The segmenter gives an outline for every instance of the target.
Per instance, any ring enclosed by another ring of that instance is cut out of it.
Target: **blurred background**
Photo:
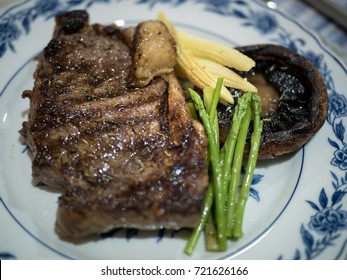
[[[276,9],[287,15],[294,17],[298,21],[317,32],[317,33],[330,48],[347,64],[347,0],[271,0],[258,0],[269,7],[269,9]]]

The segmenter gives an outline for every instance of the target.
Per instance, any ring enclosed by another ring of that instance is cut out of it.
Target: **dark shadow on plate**
[[[297,151],[293,153],[285,155],[280,156],[274,159],[272,159],[258,160],[257,164],[257,168],[266,168],[280,164],[284,162],[292,160],[301,150],[302,148]],[[301,159],[300,160],[301,162]]]
[[[60,240],[65,241],[75,245],[82,245],[91,242],[95,242],[107,239],[125,239],[128,241],[135,240],[156,239],[155,243],[159,243],[165,239],[170,239],[174,238],[188,241],[188,239],[193,229],[184,228],[177,230],[160,229],[156,230],[141,230],[133,228],[115,228],[99,235],[95,235],[90,237],[77,240],[73,239],[62,239]]]

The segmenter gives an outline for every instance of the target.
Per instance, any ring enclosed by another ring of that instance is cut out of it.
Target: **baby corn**
[[[239,89],[245,91],[257,92],[257,88],[252,84],[234,72],[229,68],[222,65],[213,61],[206,59],[199,58],[198,61],[215,79],[218,79],[218,77],[224,77],[224,85],[228,87]]]
[[[218,77],[224,77],[225,85],[221,90],[220,101],[224,103],[235,103],[230,92],[225,86],[247,91],[257,92],[257,89],[251,84],[232,71],[228,67],[247,71],[255,65],[253,60],[234,49],[220,44],[197,38],[190,36],[176,30],[170,21],[166,18],[164,14],[160,13],[158,17],[167,27],[176,40],[177,58],[178,69],[196,86],[201,89],[208,87],[212,87],[216,84]]]
[[[185,75],[188,79],[194,83],[194,85],[201,89],[208,87],[213,87],[216,83],[219,76],[215,76],[206,70],[192,54],[188,49],[184,48],[176,42],[177,46],[177,62],[183,71]],[[220,98],[225,102],[230,103],[234,102],[233,98],[229,90],[224,86],[222,86]]]
[[[177,36],[178,40],[182,42],[182,44],[192,50],[194,56],[211,60],[222,65],[242,71],[247,71],[256,65],[255,64],[254,60],[243,54],[237,50],[228,46],[211,41],[192,36],[180,31],[181,32],[177,32]]]

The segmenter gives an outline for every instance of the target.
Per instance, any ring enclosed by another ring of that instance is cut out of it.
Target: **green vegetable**
[[[233,159],[231,169],[231,175],[230,179],[227,209],[226,213],[227,217],[227,233],[228,237],[232,237],[232,231],[234,223],[234,216],[235,208],[237,207],[236,202],[237,196],[236,198],[240,179],[242,164],[244,153],[244,149],[252,113],[250,106],[247,101],[247,106],[245,110],[246,111],[243,117],[237,140]],[[238,113],[241,113],[236,110],[236,114],[235,118],[239,117]]]
[[[239,196],[237,206],[235,217],[235,223],[232,234],[233,238],[238,238],[242,237],[242,224],[245,207],[246,201],[247,201],[250,188],[257,160],[260,142],[261,135],[263,126],[263,122],[260,118],[261,112],[261,106],[260,97],[257,95],[252,95],[252,105],[254,114],[253,127],[253,131],[251,139],[251,145],[247,163],[245,175],[243,179],[242,185]]]
[[[225,202],[225,198],[221,196],[221,168],[219,156],[220,150],[219,146],[219,142],[217,142],[218,137],[212,132],[217,130],[213,128],[214,120],[217,116],[216,111],[217,102],[212,101],[210,110],[210,114],[207,113],[200,95],[191,89],[189,89],[189,92],[198,112],[205,129],[208,138],[209,144],[209,158],[211,173],[215,204],[214,204],[216,215],[215,219],[218,235],[219,244],[220,250],[226,250],[226,243],[227,239],[226,234],[226,217],[224,214],[225,211],[224,206]],[[223,84],[223,79],[218,79],[217,87],[222,87],[218,84]],[[220,92],[214,92],[218,96],[218,101]],[[209,117],[212,116],[212,119]]]
[[[210,176],[210,181],[204,203],[203,210],[199,224],[194,230],[185,248],[185,253],[191,256],[203,231],[205,231],[205,238],[207,250],[214,251],[218,250],[224,252],[227,248],[227,237],[237,238],[242,236],[242,222],[249,191],[258,155],[260,138],[262,131],[262,122],[260,118],[261,112],[261,104],[259,96],[255,93],[250,92],[246,93],[239,98],[238,103],[235,108],[230,130],[223,147],[220,150],[217,106],[223,84],[223,79],[219,78],[215,89],[211,88],[204,89],[203,94],[203,101],[198,93],[191,89],[188,89],[201,121],[204,125],[208,141],[208,152]],[[253,119],[253,130],[251,140],[251,146],[246,169],[241,188],[239,190],[239,184],[242,164],[244,157],[244,149],[252,117]]]
[[[203,90],[203,99],[206,110],[209,115],[210,120],[213,132],[214,135],[216,139],[216,144],[217,142],[219,147],[219,130],[218,119],[216,109],[216,107],[218,103],[216,103],[216,97],[220,95],[217,90],[217,93],[214,88],[210,87],[208,87]],[[212,112],[211,108],[215,108]]]
[[[205,226],[205,232],[204,230],[205,236],[205,242],[206,250],[209,251],[220,251],[219,247],[218,238],[218,233],[216,229],[215,224],[213,217],[213,215],[209,215]]]
[[[207,220],[210,214],[212,204],[213,200],[213,188],[211,184],[209,184],[209,185],[206,196],[205,196],[203,209],[199,224],[198,225],[193,231],[189,239],[184,251],[187,255],[192,255],[193,252],[196,246],[198,241],[201,234],[204,230]]]
[[[198,119],[198,117],[194,104],[190,102],[188,102],[187,105],[193,119],[196,120]]]

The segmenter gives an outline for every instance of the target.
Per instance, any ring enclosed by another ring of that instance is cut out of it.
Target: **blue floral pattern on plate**
[[[326,141],[334,149],[330,164],[331,168],[330,172],[332,179],[330,187],[322,187],[317,194],[316,199],[306,200],[307,205],[312,211],[312,215],[302,224],[298,233],[301,238],[302,244],[298,245],[293,254],[293,259],[315,259],[324,251],[333,246],[338,239],[343,239],[343,245],[336,256],[337,259],[342,258],[347,246],[347,215],[346,206],[343,202],[347,192],[347,143],[345,135],[346,130],[343,120],[347,115],[347,102],[345,94],[336,92],[330,69],[325,61],[324,55],[320,53],[315,53],[309,49],[304,38],[296,38],[294,34],[288,31],[278,23],[276,16],[270,11],[260,11],[252,9],[248,1],[237,0],[233,1],[221,0],[193,0],[195,4],[202,5],[206,11],[226,17],[233,17],[238,19],[242,26],[252,28],[260,34],[268,37],[270,41],[283,45],[308,57],[320,71],[325,79],[329,96],[329,109],[326,121],[333,131],[334,138],[330,137]],[[62,11],[71,9],[83,5],[85,9],[97,3],[109,3],[111,0],[70,0],[66,1],[54,0],[37,0],[31,7],[12,13],[10,8],[0,18],[0,60],[8,51],[16,53],[16,41],[22,36],[28,35],[31,30],[31,24],[39,17],[50,19]],[[163,4],[175,6],[184,5],[189,0],[136,0],[135,5],[147,5],[151,10],[158,4]],[[130,239],[137,234],[137,230],[128,229],[125,233],[126,238]],[[0,258],[16,258],[12,254],[5,252],[0,253]],[[250,195],[259,201],[259,193],[253,188]],[[256,175],[253,183],[256,184],[262,179],[262,175]],[[158,231],[158,243],[164,235],[164,231]],[[284,258],[283,254],[279,254],[279,259]],[[125,0],[116,0],[120,2]]]

